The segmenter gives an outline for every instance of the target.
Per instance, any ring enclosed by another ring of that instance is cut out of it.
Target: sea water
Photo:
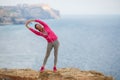
[[[78,68],[82,70],[95,70],[104,73],[105,75],[109,75],[113,76],[117,79],[115,80],[120,80],[120,52],[120,16],[118,15],[108,15],[110,16],[96,15],[98,16],[92,15],[94,16],[66,16],[59,18],[61,19],[49,20],[43,20],[48,23],[48,24],[57,35],[60,43],[58,58],[58,68],[71,67]],[[0,68],[31,68],[37,70],[39,70],[41,66],[42,65],[46,50],[47,44],[46,40],[43,38],[34,34],[25,27],[25,25],[6,25],[2,26],[1,24],[0,29]],[[53,49],[46,65],[46,68],[51,69],[52,69],[54,62],[54,56]]]

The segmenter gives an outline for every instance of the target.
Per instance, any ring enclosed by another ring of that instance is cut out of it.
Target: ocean
[[[95,70],[104,73],[105,75],[109,75],[114,76],[116,80],[120,80],[120,29],[120,15],[92,15],[84,16],[86,15],[76,16],[72,15],[74,16],[63,16],[59,19],[44,20],[52,29],[58,36],[60,44],[58,58],[58,68],[62,68],[69,67],[79,68],[81,70]],[[31,68],[35,70],[39,70],[43,62],[44,57],[46,51],[47,43],[45,39],[39,36],[37,36],[28,30],[25,26],[26,25],[20,24],[22,25],[1,25],[0,28],[0,68]],[[54,58],[53,49],[45,67],[48,69],[52,69],[54,63]]]

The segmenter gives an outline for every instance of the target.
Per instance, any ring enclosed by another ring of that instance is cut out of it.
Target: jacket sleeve
[[[42,33],[35,30],[31,28],[28,29],[34,33],[39,36],[43,36],[43,34]]]

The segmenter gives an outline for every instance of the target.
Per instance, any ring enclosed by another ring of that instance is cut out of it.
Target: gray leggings
[[[47,48],[46,55],[44,59],[43,66],[45,66],[48,58],[53,47],[54,49],[54,66],[56,66],[58,57],[58,54],[59,42],[57,39],[56,41],[49,43],[48,42]]]

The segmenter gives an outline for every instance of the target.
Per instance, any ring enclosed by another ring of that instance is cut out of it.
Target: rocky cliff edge
[[[30,69],[0,69],[0,80],[114,80],[114,78],[110,76],[106,76],[103,74],[99,72],[93,71],[84,71],[74,68],[61,68],[60,70],[59,68],[57,72],[54,72],[50,70],[45,70],[45,71],[41,73],[41,72]]]

